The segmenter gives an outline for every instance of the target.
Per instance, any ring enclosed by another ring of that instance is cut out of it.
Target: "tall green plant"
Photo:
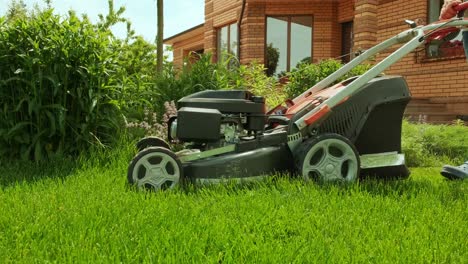
[[[269,43],[266,50],[267,57],[266,64],[266,74],[269,76],[273,76],[275,73],[278,65],[280,54],[279,49],[274,47],[272,43]]]
[[[131,108],[134,94],[148,92],[155,75],[146,69],[154,63],[154,47],[141,39],[133,36],[129,22],[121,17],[125,9],[114,10],[112,0],[109,3],[109,13],[96,24],[92,24],[86,17],[80,18],[72,11],[65,20],[55,13],[49,8],[8,20],[0,18],[0,110],[0,153],[15,157],[32,158],[38,160],[52,156],[82,152],[92,145],[103,146],[113,141],[118,135],[122,110]],[[122,22],[127,22],[129,35],[126,40],[115,39],[109,27]]]
[[[20,1],[14,0],[10,2],[7,12],[5,16],[6,17],[6,21],[12,21],[20,18],[24,18],[27,14],[27,10],[26,5],[23,0],[18,0]]]

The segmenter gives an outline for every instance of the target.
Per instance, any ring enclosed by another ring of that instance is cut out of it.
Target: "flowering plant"
[[[169,102],[165,102],[164,105],[165,111],[160,121],[157,113],[148,109],[144,109],[143,121],[125,122],[126,128],[131,129],[138,129],[143,130],[144,136],[155,136],[165,140],[168,134],[168,127],[167,123],[171,117],[177,115],[177,109],[174,101]]]

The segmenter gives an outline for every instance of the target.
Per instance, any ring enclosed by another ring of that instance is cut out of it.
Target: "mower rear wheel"
[[[137,143],[136,146],[139,152],[149,147],[162,147],[168,149],[170,149],[170,147],[168,143],[162,139],[157,137],[151,136],[140,139]]]
[[[140,189],[148,189],[156,191],[172,189],[178,185],[183,176],[183,170],[181,162],[173,152],[165,148],[159,147],[149,147],[140,152],[134,157],[129,166],[127,175],[128,181],[131,185],[134,185]]]
[[[355,182],[359,176],[360,170],[360,161],[358,153],[354,145],[346,138],[337,134],[324,134],[314,138],[310,139],[304,142],[297,150],[295,157],[296,168],[301,176],[306,180],[315,180],[321,182]]]

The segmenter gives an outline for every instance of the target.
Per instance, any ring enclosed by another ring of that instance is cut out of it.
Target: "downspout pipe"
[[[246,6],[246,1],[248,0],[243,0],[242,5],[241,12],[238,21],[237,25],[238,41],[237,53],[239,61],[240,64],[241,56],[241,28],[242,22],[244,15],[245,8]]]

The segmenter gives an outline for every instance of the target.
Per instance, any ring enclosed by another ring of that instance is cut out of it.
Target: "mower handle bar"
[[[313,125],[309,120],[316,120],[312,123],[319,123],[324,117],[323,113],[327,113],[333,110],[333,108],[354,94],[362,90],[366,85],[370,81],[389,67],[422,45],[425,41],[425,33],[435,30],[459,26],[464,27],[468,27],[468,19],[458,18],[440,21],[424,26],[419,26],[412,28],[400,33],[365,51],[333,73],[297,97],[293,99],[293,103],[297,103],[309,96],[328,87],[340,78],[365,61],[383,51],[397,44],[404,44],[393,52],[362,75],[361,75],[331,97],[326,100],[306,114],[294,121],[295,127],[300,131],[304,131],[308,126]],[[468,7],[468,4],[463,4],[463,8]]]

